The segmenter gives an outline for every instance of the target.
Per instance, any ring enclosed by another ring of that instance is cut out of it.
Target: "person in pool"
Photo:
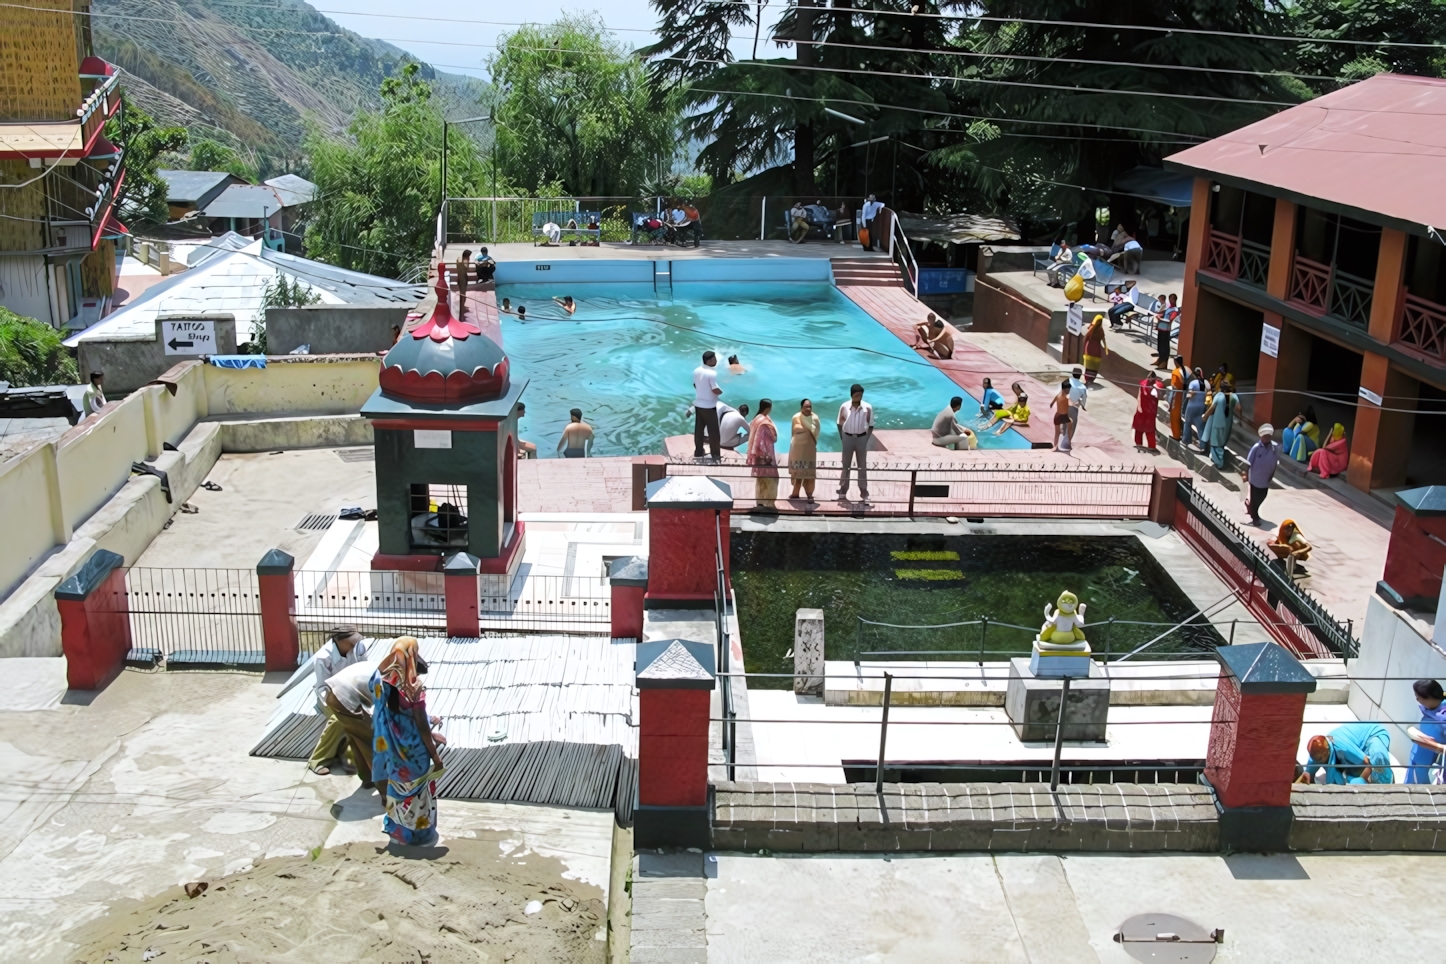
[[[746,370],[739,360],[738,354],[728,356],[728,369],[731,374],[744,374]]]
[[[575,313],[576,309],[576,304],[572,296],[568,295],[560,298],[554,297],[553,301],[557,303],[569,316]]]
[[[521,321],[525,321],[526,315],[526,309],[524,305],[517,305],[516,314],[520,322]]]
[[[984,377],[982,386],[983,394],[979,413],[981,418],[990,418],[994,412],[1005,409],[1004,398],[992,385],[992,380],[988,377]]]
[[[572,408],[570,412],[571,422],[565,428],[556,449],[566,458],[583,458],[588,456],[594,440],[593,428],[583,420],[580,408]]]
[[[514,313],[510,303],[510,298],[504,297],[499,308],[499,312],[503,314],[512,314]]]

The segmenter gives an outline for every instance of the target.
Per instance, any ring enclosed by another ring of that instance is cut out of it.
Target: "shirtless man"
[[[1066,377],[1061,383],[1060,392],[1052,398],[1055,410],[1054,419],[1055,446],[1057,451],[1069,451],[1072,431],[1072,423],[1070,411],[1072,381]]]
[[[951,357],[954,349],[954,342],[952,333],[946,324],[931,313],[928,322],[915,327],[918,340],[913,347],[925,349],[936,358],[947,359]]]
[[[571,422],[563,431],[557,450],[566,458],[583,458],[589,456],[594,438],[593,428],[583,421],[581,409],[575,408],[570,410]]]
[[[569,315],[574,314],[577,306],[571,295],[560,297],[555,297],[551,300],[555,301]]]
[[[746,370],[739,360],[738,354],[728,356],[728,369],[730,374],[744,374]]]

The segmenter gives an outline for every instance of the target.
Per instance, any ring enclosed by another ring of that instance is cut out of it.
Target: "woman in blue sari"
[[[1313,783],[1317,773],[1323,769],[1325,773],[1324,782],[1329,785],[1362,784],[1368,783],[1389,784],[1395,782],[1389,752],[1389,734],[1381,724],[1365,722],[1343,724],[1324,736],[1313,736],[1307,743],[1309,758],[1298,782]]]
[[[418,641],[412,637],[399,637],[372,677],[373,705],[373,758],[372,779],[385,802],[384,829],[393,840],[404,845],[431,845],[437,842],[436,781],[444,770],[438,747],[446,743],[443,737],[432,732],[425,705],[425,689],[418,676],[427,669],[418,652]]]

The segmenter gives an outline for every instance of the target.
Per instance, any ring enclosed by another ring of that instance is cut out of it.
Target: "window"
[[[411,545],[415,548],[466,548],[468,544],[467,489],[466,485],[413,483],[409,488]]]

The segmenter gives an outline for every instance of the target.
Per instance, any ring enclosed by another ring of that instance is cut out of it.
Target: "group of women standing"
[[[760,399],[757,413],[750,424],[747,462],[756,481],[756,498],[759,506],[768,509],[776,508],[779,475],[777,452],[778,430],[771,416],[773,404],[770,398]],[[817,445],[822,425],[809,399],[805,398],[792,418],[790,444],[788,452],[789,474],[793,487],[790,498],[798,499],[802,488],[808,502],[812,503],[817,477]]]

